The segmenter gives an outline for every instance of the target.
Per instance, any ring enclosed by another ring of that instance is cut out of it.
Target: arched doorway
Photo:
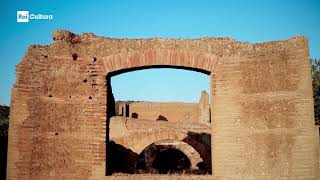
[[[170,109],[171,114],[168,115],[158,111],[156,115],[151,113],[147,116],[143,113],[140,114],[141,111],[131,111],[132,105],[134,103],[126,104],[124,101],[119,104],[116,103],[114,94],[112,90],[111,78],[118,75],[129,72],[148,69],[172,69],[188,71],[206,76],[210,75],[210,72],[206,70],[198,68],[172,65],[155,65],[151,66],[143,66],[117,70],[108,73],[106,78],[107,86],[107,130],[106,134],[107,140],[106,150],[107,164],[107,174],[112,174],[112,172],[108,172],[108,166],[111,171],[112,169],[112,156],[108,147],[112,147],[108,143],[113,140],[110,137],[110,119],[116,120],[115,116],[120,115],[126,118],[125,125],[128,121],[133,120],[137,123],[140,121],[139,118],[143,120],[147,117],[154,116],[153,120],[161,123],[170,122],[176,118],[172,118],[172,112],[176,111],[180,111],[181,107],[174,105],[177,110]],[[163,157],[157,160],[155,164],[147,164],[147,169],[134,170],[134,173],[142,173],[144,172],[149,173],[151,172],[162,173],[166,172],[175,173],[183,171],[190,173],[195,170],[198,170],[197,164],[202,162],[207,166],[201,166],[204,170],[200,174],[211,172],[211,147],[210,143],[205,145],[201,142],[195,142],[198,140],[190,136],[187,129],[184,136],[179,138],[179,140],[184,140],[193,144],[198,144],[198,148],[202,149],[201,156],[206,159],[195,163],[193,158],[190,159],[190,168],[188,165],[188,161],[184,158],[183,153],[181,154],[179,149],[173,148],[166,148],[154,154],[162,154]],[[198,100],[195,113],[186,113],[184,114],[174,113],[174,116],[179,116],[179,121],[175,121],[174,123],[194,123],[191,121],[197,121],[196,123],[205,123],[197,120],[200,118],[206,119],[206,123],[209,126],[211,120],[209,95],[206,91],[205,95],[206,99],[206,105],[200,107],[200,101],[204,92],[199,91],[200,97]],[[124,142],[116,141],[120,145],[135,153],[141,153],[135,151],[135,148]],[[165,166],[165,163],[160,160],[166,159],[175,163],[174,167]],[[205,107],[206,109],[206,116],[199,116],[202,112]],[[207,85],[211,88],[210,83],[210,77],[208,77]],[[161,111],[167,107],[161,107],[158,109]],[[116,125],[118,128],[123,129],[120,124]],[[196,134],[205,133],[198,130]],[[129,173],[132,173],[131,168],[125,168],[130,170]],[[176,157],[180,157],[180,159],[171,159]],[[182,161],[184,165],[177,163]],[[208,148],[202,148],[202,146],[210,147]],[[185,124],[186,126],[190,126],[190,124]],[[154,159],[159,156],[154,156],[153,161]],[[121,130],[118,132],[126,132]],[[139,137],[134,135],[133,135],[133,137]],[[140,141],[144,141],[141,138]],[[170,149],[176,149],[174,150],[168,150]],[[183,167],[182,169],[177,167]],[[154,170],[150,170],[151,167]],[[210,135],[210,133],[206,135]],[[165,150],[165,152],[161,152]]]
[[[165,140],[158,141],[147,146],[139,155],[136,162],[135,168],[135,172],[138,173],[172,174],[205,174],[209,172],[210,170],[200,164],[203,164],[203,160],[198,152],[190,145],[182,141],[169,139]]]

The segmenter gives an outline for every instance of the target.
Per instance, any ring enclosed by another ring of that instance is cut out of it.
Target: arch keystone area
[[[319,136],[314,124],[312,89],[308,42],[305,37],[299,36],[284,40],[253,44],[241,42],[228,38],[172,39],[117,39],[100,37],[90,33],[79,35],[63,30],[59,30],[53,33],[53,43],[45,46],[31,44],[16,69],[16,81],[12,90],[8,150],[7,179],[17,179],[56,178],[61,176],[74,179],[85,178],[100,179],[106,175],[106,130],[107,108],[111,107],[109,79],[105,77],[111,72],[128,71],[137,68],[155,66],[171,66],[202,70],[210,74],[211,97],[212,141],[212,171],[214,177],[229,179],[258,179],[262,177],[269,179],[289,178],[294,179],[315,179],[319,177]]]
[[[170,67],[170,66],[197,70],[210,73],[216,64],[217,60],[217,56],[210,54],[205,54],[197,52],[192,52],[180,50],[169,49],[148,49],[144,50],[133,51],[128,53],[121,53],[109,56],[104,59],[104,65],[106,72],[111,72],[119,70],[129,69],[134,68],[139,68],[157,66],[166,66]],[[198,60],[201,59],[201,61]]]

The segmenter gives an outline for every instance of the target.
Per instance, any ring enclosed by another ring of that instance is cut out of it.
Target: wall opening
[[[185,142],[178,140],[167,139],[158,141],[147,146],[139,155],[136,161],[135,168],[135,173],[141,174],[145,173],[150,174],[209,174],[210,170],[204,165],[204,161],[198,151],[189,144]]]
[[[163,151],[158,154],[152,164],[152,167],[160,174],[183,173],[189,170],[191,166],[191,163],[187,156],[182,152],[180,150],[174,149],[169,149],[164,151]]]
[[[125,174],[140,174],[144,173],[163,174],[211,174],[211,121],[210,96],[209,98],[210,87],[209,72],[197,69],[183,67],[163,66],[150,66],[146,67],[132,68],[109,73],[106,78],[107,103],[106,152],[106,175]],[[194,148],[204,161],[193,164],[183,151],[171,146],[159,152],[153,151],[153,159],[152,164],[147,164],[147,167],[143,164],[145,156],[145,148],[154,142],[165,140],[177,140],[195,147]],[[190,97],[193,91],[193,97]],[[192,136],[195,134],[199,136]]]

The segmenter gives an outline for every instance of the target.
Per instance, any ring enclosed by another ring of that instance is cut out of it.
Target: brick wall
[[[98,37],[91,33],[77,35],[67,31],[59,30],[53,33],[53,43],[45,46],[31,45],[16,69],[17,79],[12,91],[9,133],[7,179],[30,179],[63,176],[69,179],[101,179],[105,174],[106,169],[105,154],[105,139],[108,132],[108,123],[107,119],[114,104],[107,76],[113,73],[120,73],[138,69],[163,66],[187,69],[204,72],[211,75],[211,98],[213,175],[219,178],[285,178],[314,179],[319,176],[318,153],[318,133],[314,129],[314,120],[308,43],[305,37],[295,37],[287,40],[253,44],[241,42],[228,38],[172,39],[117,39]]]

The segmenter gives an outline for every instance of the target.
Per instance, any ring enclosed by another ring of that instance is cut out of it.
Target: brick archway
[[[139,153],[141,154],[142,152],[145,153],[144,157],[148,157],[145,160],[147,170],[152,168],[153,161],[156,159],[157,153],[160,153],[171,148],[179,150],[187,156],[191,163],[191,169],[197,169],[197,165],[203,161],[196,149],[187,143],[186,143],[182,141],[170,139],[164,139],[166,140],[162,140],[154,142],[143,149],[144,150]],[[162,147],[157,147],[159,146],[164,146]]]
[[[168,68],[189,70],[206,74],[211,76],[211,70],[215,67],[217,60],[217,56],[211,56],[207,54],[203,54],[195,52],[179,51],[167,49],[166,50],[158,49],[145,49],[147,50],[132,51],[129,53],[120,53],[112,55],[102,58],[103,63],[106,76],[107,102],[106,100],[107,108],[107,119],[113,116],[113,111],[108,109],[114,109],[114,99],[112,91],[111,82],[111,77],[117,75],[128,72],[139,70],[149,69],[154,68]],[[213,84],[213,78],[210,78],[210,84]]]
[[[210,75],[212,70],[217,62],[217,57],[212,55],[199,53],[197,52],[179,51],[171,49],[147,49],[145,50],[133,51],[129,53],[122,53],[116,54],[103,58],[103,63],[107,76],[106,81],[107,85],[107,108],[109,104],[110,109],[114,109],[114,99],[110,82],[111,77],[119,74],[139,70],[155,68],[174,68],[194,71]],[[149,138],[143,138],[143,144],[139,143],[133,145],[126,145],[126,142],[133,142],[133,140],[128,140],[122,139],[121,144],[139,154],[149,145],[153,143],[164,139],[177,140],[181,140],[194,146],[199,153],[207,167],[211,167],[211,146],[196,142],[196,140],[192,138],[188,138],[188,134],[180,132],[171,132],[146,135],[144,136]],[[110,117],[106,116],[108,120],[114,114],[111,114]],[[214,80],[210,77],[210,81]],[[106,111],[112,113],[108,110]],[[142,141],[137,139],[140,142]]]
[[[144,69],[143,67],[162,66],[166,66],[179,67],[187,69],[191,69],[209,74],[212,70],[216,64],[218,58],[214,55],[200,53],[195,51],[194,52],[170,49],[147,49],[141,50],[132,51],[128,53],[120,53],[108,56],[103,58],[104,69],[106,73],[118,71],[122,71],[128,69],[135,69],[139,68]]]
[[[129,136],[126,136],[122,138],[118,138],[112,139],[116,142],[120,141],[119,142],[127,148],[138,154],[139,154],[146,148],[151,144],[156,142],[160,142],[164,140],[173,141],[179,141],[183,142],[187,144],[191,147],[196,150],[200,157],[208,167],[211,167],[211,148],[210,144],[206,144],[205,142],[199,142],[197,136],[196,138],[191,136],[187,133],[186,132],[172,131],[163,131],[161,132],[148,132],[136,134],[133,134]],[[129,143],[131,142],[140,142],[138,143]],[[195,165],[197,164],[192,164]]]
[[[58,30],[53,33],[53,43],[45,46],[31,45],[16,68],[16,82],[12,90],[10,121],[8,143],[8,179],[49,178],[63,175],[67,178],[98,178],[105,175],[106,167],[105,156],[106,120],[107,116],[106,112],[110,105],[106,92],[110,92],[106,75],[113,72],[148,66],[172,66],[202,70],[210,73],[212,120],[212,168],[214,176],[230,179],[235,178],[256,179],[262,176],[269,179],[286,178],[315,179],[319,176],[318,147],[319,137],[314,124],[308,41],[305,37],[298,36],[287,40],[253,44],[241,42],[228,38],[170,39],[118,39],[99,37],[91,33],[77,35],[68,31]]]
[[[117,117],[113,117],[110,124],[110,141],[115,143],[121,145],[134,153],[139,154],[144,150],[151,144],[157,142],[161,142],[165,140],[170,141],[177,141],[182,142],[187,144],[195,150],[199,155],[206,167],[211,168],[211,129],[210,125],[202,124],[192,124],[196,127],[181,127],[179,128],[178,124],[155,121],[145,120],[140,120],[142,119],[136,121],[131,118],[121,117]],[[207,172],[211,172],[210,168]]]

